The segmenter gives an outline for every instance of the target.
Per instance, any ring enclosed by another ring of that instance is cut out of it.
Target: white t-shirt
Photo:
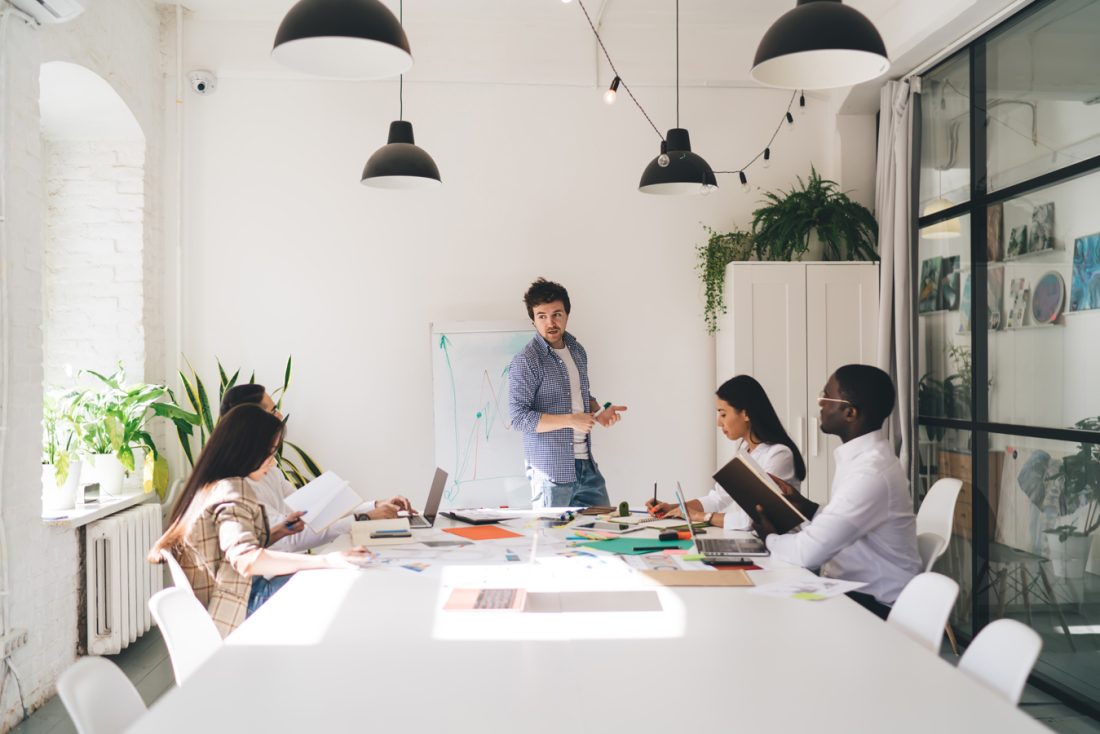
[[[567,347],[560,349],[554,349],[555,353],[561,358],[566,367],[570,387],[571,413],[580,413],[587,412],[583,403],[583,398],[581,388],[581,380],[578,368]],[[587,460],[589,456],[586,434],[573,431],[573,444],[574,458],[580,460]]]
[[[921,571],[916,534],[916,527],[908,479],[889,441],[877,430],[843,444],[835,450],[836,467],[830,499],[799,532],[769,535],[766,542],[772,557],[807,568],[820,568],[821,576],[866,583],[858,591],[872,595],[881,603],[892,604],[909,580]]]
[[[786,445],[761,443],[748,453],[765,472],[774,475],[798,490],[801,482],[795,474],[793,454]],[[720,485],[716,484],[709,494],[699,499],[704,512],[725,512],[723,527],[729,530],[752,530],[752,519],[730,496]],[[740,439],[735,450],[739,450],[744,441]]]
[[[246,479],[260,503],[264,506],[269,528],[274,528],[293,511],[285,502],[285,498],[297,490],[294,485],[287,480],[278,468],[272,466],[259,481]],[[340,535],[350,532],[353,516],[347,516],[336,521],[325,530],[319,533],[306,526],[300,533],[286,536],[267,547],[272,550],[290,552],[303,552],[330,542]],[[355,512],[360,513],[369,512],[375,508],[375,501],[368,501],[356,508]]]

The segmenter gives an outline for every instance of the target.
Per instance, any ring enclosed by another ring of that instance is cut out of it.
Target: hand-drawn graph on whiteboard
[[[432,324],[432,333],[435,452],[437,464],[450,474],[442,507],[529,506],[530,490],[524,472],[522,437],[511,429],[508,407],[508,371],[511,360],[533,336],[533,328],[520,322]]]

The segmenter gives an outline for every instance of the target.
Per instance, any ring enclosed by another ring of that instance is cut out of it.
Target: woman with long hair
[[[738,375],[723,383],[716,392],[717,425],[726,437],[741,444],[764,470],[789,484],[797,491],[806,474],[805,464],[798,449],[785,430],[764,390],[757,380],[748,375]],[[752,518],[717,484],[708,495],[687,502],[686,507],[693,522],[705,521],[711,525],[728,529],[747,530],[752,529]],[[681,514],[677,505],[650,501],[646,503],[651,515],[677,517]]]
[[[271,534],[263,507],[245,479],[259,480],[275,463],[274,456],[284,433],[283,421],[256,405],[241,405],[220,418],[172,510],[168,529],[156,542],[149,555],[150,562],[161,563],[163,550],[167,550],[178,559],[198,599],[205,604],[222,637],[237,627],[258,604],[249,605],[253,577],[280,576],[310,569],[355,567],[353,562],[371,557],[364,548],[318,555],[305,555],[266,550]]]

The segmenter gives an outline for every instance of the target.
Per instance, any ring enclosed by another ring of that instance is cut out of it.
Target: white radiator
[[[88,654],[108,655],[118,653],[150,628],[152,621],[148,606],[148,599],[163,587],[163,566],[146,561],[148,552],[161,533],[161,507],[156,504],[146,504],[126,510],[89,525],[86,532],[87,643]]]

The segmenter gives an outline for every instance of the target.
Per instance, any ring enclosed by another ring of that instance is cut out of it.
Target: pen
[[[670,548],[676,548],[673,546],[637,546],[632,549],[637,552],[641,552],[662,551],[666,550]]]
[[[657,482],[654,482],[653,504],[656,505],[658,500],[657,499]]]

